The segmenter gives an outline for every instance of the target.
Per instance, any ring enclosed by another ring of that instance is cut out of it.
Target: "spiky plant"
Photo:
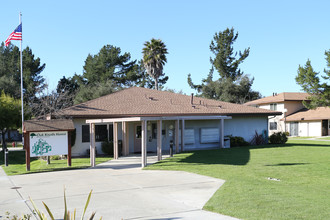
[[[65,209],[64,211],[64,215],[63,219],[66,220],[75,220],[76,218],[76,208],[72,214],[67,208],[67,204],[66,199],[65,188],[64,191],[64,205]],[[30,200],[33,206],[35,212],[39,218],[39,220],[47,220],[47,216],[38,209],[35,204],[33,200],[29,197]],[[81,216],[81,220],[83,220],[88,206],[91,198],[92,190],[91,190],[88,196],[83,212]],[[43,202],[42,202],[45,207],[48,214],[51,220],[55,220],[55,219],[51,211],[47,205]],[[88,219],[89,220],[93,220],[94,218],[96,213],[94,211]],[[101,216],[100,220],[103,218]]]

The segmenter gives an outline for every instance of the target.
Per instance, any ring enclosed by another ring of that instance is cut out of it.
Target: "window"
[[[271,104],[270,105],[270,110],[277,111],[277,103],[273,103]]]
[[[107,136],[107,125],[95,125],[95,140],[96,142],[107,141],[108,137]]]
[[[141,139],[142,135],[142,127],[139,125],[136,126],[136,131],[135,138],[137,139]]]
[[[215,143],[219,142],[220,139],[219,134],[219,128],[201,128],[200,144],[201,143]]]
[[[108,131],[107,130],[107,125],[95,125],[95,141],[98,142],[102,141],[106,141],[108,137],[107,136]],[[89,125],[82,125],[82,142],[90,142],[90,130]]]
[[[277,130],[277,122],[270,122],[270,130]]]
[[[90,132],[89,125],[82,125],[82,140],[83,144],[85,142],[90,142]]]
[[[113,141],[113,124],[109,124],[109,141]]]
[[[157,124],[156,123],[152,123],[152,139],[157,139]]]

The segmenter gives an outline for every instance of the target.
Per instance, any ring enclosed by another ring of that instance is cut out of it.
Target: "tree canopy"
[[[146,71],[145,67],[143,63],[143,59],[138,62],[138,74],[142,76],[140,80],[136,83],[136,87],[137,86],[143,87],[151,89],[155,89],[155,81]],[[163,75],[158,78],[157,83],[158,89],[163,89],[165,85],[169,78],[168,76]]]
[[[102,82],[109,80],[113,80],[117,85],[121,87],[130,86],[134,85],[141,77],[141,76],[137,74],[137,67],[136,60],[131,61],[131,57],[130,53],[125,52],[124,54],[121,54],[121,48],[110,45],[106,45],[101,48],[98,54],[94,55],[89,54],[85,60],[85,64],[83,68],[83,78],[87,84],[92,84]]]
[[[0,49],[0,88],[8,95],[16,99],[20,99],[20,61],[19,48],[11,44],[6,48],[2,42]],[[22,51],[23,61],[23,82],[24,104],[28,106],[33,103],[36,98],[36,94],[43,90],[45,87],[45,79],[41,76],[41,72],[45,69],[45,64],[41,64],[40,58],[36,58],[32,51],[28,46]]]
[[[0,129],[2,136],[2,140],[3,148],[5,148],[5,134],[8,130],[9,129],[16,129],[20,127],[21,125],[21,114],[20,107],[21,109],[21,104],[19,99],[15,99],[9,95],[6,95],[2,90],[0,93]]]
[[[215,33],[210,45],[210,49],[214,56],[210,58],[211,65],[211,69],[207,77],[203,79],[201,84],[195,84],[192,82],[191,75],[188,73],[188,84],[199,92],[202,97],[223,101],[242,104],[249,101],[261,98],[261,94],[251,89],[254,79],[254,78],[251,79],[240,70],[239,66],[249,55],[250,48],[245,49],[243,52],[234,52],[233,45],[238,37],[238,33],[235,33],[233,28],[231,29],[228,28],[222,32]],[[219,75],[219,79],[213,80],[213,75],[215,69]]]
[[[298,74],[296,77],[296,82],[301,86],[303,90],[310,95],[308,101],[304,101],[304,104],[307,108],[314,109],[321,106],[330,106],[330,86],[329,82],[330,78],[330,50],[325,51],[326,60],[328,69],[324,69],[325,76],[321,76],[323,80],[319,77],[319,73],[314,71],[314,70],[309,59],[303,67],[299,65],[298,70]]]
[[[57,90],[60,91],[69,90],[70,94],[75,94],[73,102],[75,104],[87,101],[101,96],[106,95],[123,88],[134,86],[143,86],[148,85],[149,80],[146,78],[144,70],[136,60],[131,60],[131,56],[129,52],[122,53],[120,48],[110,45],[104,45],[96,55],[89,54],[86,59],[83,69],[83,73],[81,76],[76,74],[72,77],[67,78],[63,77],[58,83]]]
[[[236,40],[237,40],[238,36],[238,32],[234,33],[234,29],[232,28],[230,29],[228,28],[222,32],[216,33],[215,34],[211,42],[210,47],[211,52],[213,53],[215,57],[209,59],[212,65],[218,72],[221,78],[226,78],[226,79],[230,78],[234,81],[239,77],[243,75],[243,72],[238,68],[241,63],[249,56],[250,48],[245,49],[244,52],[238,51],[240,52],[234,52],[233,45]]]
[[[148,75],[152,77],[154,81],[155,89],[158,90],[159,88],[158,84],[159,80],[159,78],[164,76],[163,69],[164,66],[167,61],[166,54],[168,54],[166,46],[164,42],[159,39],[156,39],[152,38],[151,40],[144,43],[143,54],[143,63],[145,68]]]

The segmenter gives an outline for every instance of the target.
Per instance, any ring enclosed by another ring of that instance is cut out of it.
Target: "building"
[[[143,152],[150,152],[169,151],[170,142],[173,142],[175,151],[216,148],[220,146],[225,147],[224,139],[225,135],[241,136],[247,141],[251,140],[256,131],[259,133],[268,133],[268,117],[273,117],[281,114],[280,112],[259,108],[224,102],[197,97],[178,94],[165,91],[160,91],[137,87],[132,87],[92,100],[65,109],[62,113],[72,118],[76,129],[76,139],[75,144],[72,149],[72,155],[76,156],[84,154],[90,149],[91,142],[95,144],[97,152],[101,152],[101,142],[106,140],[113,139],[115,145],[118,145],[118,140],[122,140],[122,152],[124,155]],[[91,134],[95,134],[95,141],[93,138]]]
[[[257,107],[270,110],[279,111],[283,113],[282,115],[272,116],[269,117],[269,135],[276,132],[289,132],[290,136],[325,136],[330,135],[330,107],[320,107],[314,110],[307,110],[303,104],[303,100],[308,100],[308,93],[298,93],[286,92],[278,94],[274,93],[273,95],[246,103],[244,105]]]

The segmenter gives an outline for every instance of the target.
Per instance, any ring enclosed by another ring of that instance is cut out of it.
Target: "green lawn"
[[[25,156],[25,151],[10,151],[8,155],[9,155],[9,166],[7,167],[4,166],[4,159],[3,152],[0,153],[0,164],[8,176],[9,175],[15,175],[31,173],[42,172],[46,172],[63,170],[74,169],[78,169],[90,167],[90,158],[72,158],[72,166],[70,167],[67,166],[67,160],[51,160],[51,162],[48,166],[46,161],[36,158],[31,158],[30,167],[30,172],[26,171]],[[107,157],[96,157],[96,164],[102,163],[112,159],[113,158]]]
[[[289,137],[289,140],[303,140],[308,139],[315,138],[317,137],[311,136],[312,137],[304,136],[297,136],[293,137]]]
[[[330,137],[325,136],[319,137],[307,137],[301,136],[303,137],[289,137],[289,140],[304,140],[308,139],[308,140],[312,139],[317,141],[318,140],[330,140]]]
[[[217,191],[204,207],[207,210],[243,219],[330,219],[330,142],[293,140],[290,140],[287,144],[275,146],[270,145],[259,147],[246,147],[214,150],[198,151],[178,154],[173,157],[155,164],[147,167],[147,169],[182,170],[218,178],[226,180],[225,184]],[[268,179],[268,177],[281,180],[277,181]]]

